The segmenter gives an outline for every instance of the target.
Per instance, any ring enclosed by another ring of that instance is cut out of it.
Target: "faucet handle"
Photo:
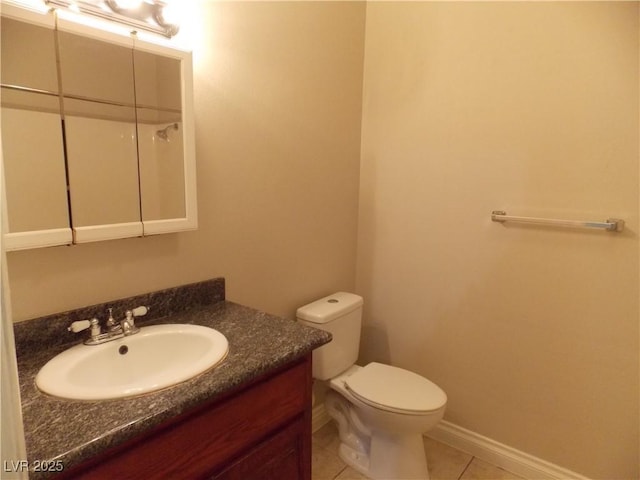
[[[71,324],[68,328],[67,330],[72,332],[75,333],[88,329],[91,325],[91,321],[89,320],[82,320],[80,321],[76,321]]]
[[[75,333],[91,328],[91,337],[93,338],[99,336],[101,333],[101,328],[98,319],[94,317],[93,319],[89,320],[74,321],[68,328],[68,331],[71,331]]]
[[[147,314],[149,310],[149,307],[145,306],[140,306],[131,310],[132,315],[135,317],[143,316]]]

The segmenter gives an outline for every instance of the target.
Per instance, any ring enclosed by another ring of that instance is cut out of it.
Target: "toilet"
[[[362,297],[351,293],[339,292],[298,308],[296,315],[299,323],[331,332],[333,341],[313,351],[313,377],[317,380],[326,381],[329,388],[325,401],[327,412],[337,422],[340,439],[339,455],[348,465],[373,480],[398,480],[429,479],[422,434],[437,424],[443,417],[447,400],[446,394],[436,384],[417,374],[404,369],[375,362],[362,366],[355,365],[359,350],[363,302]]]

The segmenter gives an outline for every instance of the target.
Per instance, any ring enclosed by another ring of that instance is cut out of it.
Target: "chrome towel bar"
[[[510,222],[524,223],[574,228],[589,228],[602,229],[614,232],[623,232],[625,224],[624,220],[613,218],[609,218],[604,222],[580,221],[527,217],[515,216],[507,215],[505,211],[493,211],[491,215],[491,220],[499,223]]]

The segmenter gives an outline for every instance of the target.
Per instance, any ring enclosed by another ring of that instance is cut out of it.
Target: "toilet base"
[[[339,456],[347,465],[363,475],[369,476],[369,454],[367,453],[358,451],[344,443],[341,443],[338,450]]]
[[[430,480],[424,450],[422,436],[411,436],[400,439],[396,438],[392,439],[385,438],[381,435],[375,435],[372,439],[372,450],[369,454],[355,450],[346,444],[341,443],[339,449],[339,456],[350,467],[373,480],[389,480],[393,479],[404,480]]]
[[[421,434],[408,434],[396,435],[385,432],[374,432],[371,441],[370,463],[367,475],[374,480],[386,480],[392,478],[406,480],[428,480],[429,476],[424,448],[423,438]]]
[[[373,480],[428,480],[429,476],[422,434],[418,433],[395,433],[376,431],[371,431],[364,426],[356,413],[356,408],[337,392],[329,391],[325,400],[328,414],[337,422],[341,444],[339,448],[339,456],[350,467]]]

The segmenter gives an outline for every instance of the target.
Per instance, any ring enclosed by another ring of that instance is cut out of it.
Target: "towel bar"
[[[609,218],[604,222],[580,221],[527,217],[515,216],[507,215],[505,211],[492,211],[491,218],[492,221],[501,223],[508,222],[526,223],[564,227],[579,228],[589,228],[602,229],[614,232],[623,232],[625,224],[624,220],[613,218]]]

